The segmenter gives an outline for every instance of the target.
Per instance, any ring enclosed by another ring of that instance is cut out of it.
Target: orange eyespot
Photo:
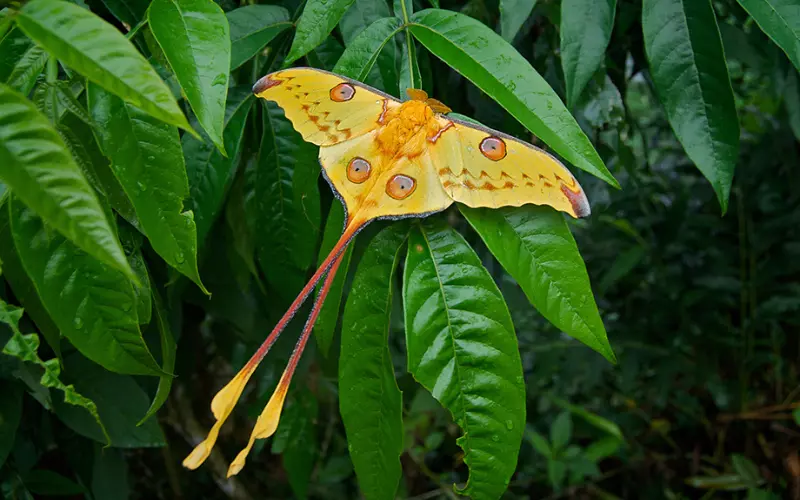
[[[351,100],[355,94],[355,88],[351,85],[347,83],[340,83],[331,89],[330,93],[330,97],[333,101],[338,102],[345,102]]]
[[[489,159],[494,161],[498,161],[502,159],[506,156],[506,146],[504,141],[498,137],[490,136],[481,141],[479,148],[482,154]]]
[[[357,157],[350,161],[347,171],[347,176],[350,181],[357,184],[362,183],[369,178],[371,171],[371,166],[369,162],[359,157]]]
[[[411,195],[416,190],[416,181],[411,177],[404,175],[396,175],[391,178],[387,184],[386,191],[388,195],[397,200],[401,200]]]

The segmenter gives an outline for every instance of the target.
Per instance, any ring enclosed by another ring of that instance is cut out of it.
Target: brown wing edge
[[[257,95],[274,86],[280,84],[280,81],[271,79],[271,76],[284,71],[293,70],[307,70],[327,74],[341,79],[349,84],[357,86],[382,97],[396,102],[401,103],[399,99],[363,83],[332,72],[316,68],[308,67],[291,67],[272,72],[264,76],[257,81],[252,88],[253,93]]]

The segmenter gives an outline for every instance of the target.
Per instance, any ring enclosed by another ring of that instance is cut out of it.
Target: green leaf
[[[572,434],[572,420],[569,412],[566,411],[559,414],[550,427],[550,440],[553,449],[556,454],[563,450],[570,441]]]
[[[157,389],[156,394],[147,412],[138,423],[137,425],[141,425],[156,413],[166,401],[171,390],[173,379],[172,373],[174,372],[177,346],[173,335],[171,329],[168,316],[163,303],[156,290],[152,290],[152,295],[156,317],[156,323],[161,341],[162,365],[162,369],[165,374],[161,376]]]
[[[567,467],[565,463],[559,460],[548,460],[547,464],[548,478],[552,487],[557,491],[560,491],[567,473]]]
[[[587,447],[583,455],[588,459],[594,462],[598,462],[603,459],[616,453],[617,451],[623,443],[619,438],[608,436],[594,442]]]
[[[342,18],[339,25],[347,49],[336,67],[350,67],[348,73],[340,73],[355,78],[392,95],[399,95],[398,86],[399,79],[398,72],[400,54],[398,42],[392,38],[400,29],[403,22],[393,15],[385,1],[357,0]],[[352,73],[359,74],[365,71],[362,77],[355,77]]]
[[[112,26],[89,11],[74,4],[61,0],[32,0],[23,7],[16,19],[19,27],[31,38],[66,65],[105,89],[162,121],[192,131],[168,88],[150,65],[125,36]]]
[[[201,125],[218,149],[225,155],[223,136],[225,107],[231,61],[231,41],[228,22],[222,9],[211,0],[153,0],[148,11],[149,27],[164,53]]]
[[[385,0],[355,0],[339,21],[339,26],[345,46],[349,46],[360,34],[376,21],[393,16],[388,4]]]
[[[189,182],[190,198],[187,204],[194,214],[199,244],[202,249],[206,237],[218,215],[227,192],[233,180],[237,162],[237,158],[248,115],[255,99],[249,87],[234,87],[230,89],[226,111],[225,127],[223,137],[228,157],[224,156],[208,142],[201,141],[184,134],[182,145]]]
[[[79,495],[85,492],[84,488],[70,479],[55,472],[48,470],[37,469],[22,474],[21,479],[26,488],[32,493],[45,496],[66,496]]]
[[[45,50],[37,45],[33,45],[26,51],[18,62],[13,68],[11,73],[6,80],[8,86],[16,90],[25,95],[28,95],[34,87],[48,60],[48,55]]]
[[[130,493],[127,464],[121,451],[113,448],[102,448],[98,445],[95,445],[91,487],[94,500],[128,500]]]
[[[547,458],[551,458],[553,453],[551,449],[550,445],[546,438],[534,430],[526,430],[525,435],[526,439],[530,441],[535,450]]]
[[[469,467],[470,477],[463,494],[478,498],[498,498],[506,489],[510,478],[515,469],[525,422],[525,392],[522,369],[514,330],[507,307],[496,285],[478,257],[459,234],[440,220],[426,220],[411,233],[403,286],[406,336],[409,372],[451,413],[465,434],[457,441],[464,451],[464,461]]]
[[[795,0],[738,0],[739,4],[753,17],[759,26],[786,54],[796,69],[800,72],[800,10]]]
[[[361,81],[365,81],[381,55],[384,48],[394,51],[393,37],[401,30],[402,21],[395,17],[391,17],[378,20],[371,24],[349,43],[341,57],[334,68],[333,72]],[[393,74],[395,81],[398,78],[396,72]]]
[[[26,52],[36,45],[18,28],[13,28],[0,39],[0,82],[6,82],[14,69]]]
[[[158,375],[162,373],[148,349],[139,331],[136,310],[136,299],[131,283],[119,272],[106,266],[85,253],[48,228],[37,215],[14,199],[10,199],[11,230],[20,259],[34,284],[44,305],[61,332],[75,347],[89,358],[110,370],[130,374]]]
[[[423,85],[416,50],[414,39],[408,33],[407,29],[399,35],[399,42],[401,53],[398,88],[399,88],[399,96],[402,100],[407,98],[406,89],[422,89]]]
[[[355,241],[351,241],[341,258],[339,269],[331,285],[326,299],[319,314],[317,321],[314,326],[314,334],[318,347],[325,357],[328,356],[336,327],[340,317],[341,302]],[[344,209],[339,200],[334,200],[327,219],[317,261],[318,265],[324,261],[341,236],[344,228]]]
[[[800,408],[795,408],[792,413],[793,418],[795,422],[799,427],[800,425]]]
[[[549,207],[529,205],[517,208],[473,209],[459,204],[461,211],[503,267],[518,282],[530,301],[539,312],[559,329],[597,351],[610,361],[616,362],[593,297],[586,268],[562,214]]]
[[[299,390],[294,398],[287,406],[273,442],[272,453],[282,453],[283,466],[288,476],[290,486],[297,499],[304,500],[308,497],[307,492],[318,452],[318,448],[315,431],[315,422],[319,414],[317,399],[311,391],[306,388]]]
[[[434,9],[427,9],[413,15],[410,29],[414,36],[431,52],[475,84],[567,161],[619,188],[618,183],[608,171],[589,140],[556,94],[546,82],[516,50],[498,35],[478,21],[458,13]]]
[[[23,335],[19,329],[19,322],[23,313],[22,309],[11,306],[0,300],[0,323],[4,323],[11,328],[12,336],[2,349],[3,353],[17,358],[22,361],[38,365],[43,371],[40,381],[41,385],[47,388],[52,388],[63,392],[65,403],[83,408],[76,411],[95,423],[101,442],[110,443],[110,438],[97,410],[95,403],[89,398],[82,395],[76,391],[73,385],[66,385],[60,380],[61,366],[57,358],[44,361],[38,356],[39,338],[34,334],[27,334]]]
[[[394,276],[408,236],[408,223],[401,222],[387,227],[373,238],[359,264],[346,305],[342,323],[341,352],[339,362],[340,411],[347,435],[348,447],[362,493],[369,500],[383,499],[394,500],[402,472],[400,457],[403,451],[402,394],[397,386],[392,359],[388,346],[395,281]]]
[[[745,456],[738,454],[732,454],[731,458],[731,462],[734,469],[749,487],[754,488],[759,486],[763,481],[763,480],[757,466]]]
[[[598,288],[600,294],[603,294],[616,283],[630,273],[647,255],[647,249],[639,245],[635,245],[615,257],[612,263],[601,279]]]
[[[120,239],[128,259],[138,278],[139,284],[134,284],[134,293],[136,297],[136,302],[137,320],[140,325],[145,325],[150,323],[152,314],[152,299],[150,279],[141,249],[143,238],[142,234],[129,225],[124,223],[118,227]]]
[[[499,4],[500,20],[500,31],[501,35],[507,42],[512,43],[522,26],[529,17],[538,0],[500,0]]]
[[[0,380],[0,467],[3,466],[14,445],[17,430],[21,419],[22,411],[22,400],[23,392],[21,384],[6,380]],[[0,308],[6,308],[5,304],[0,301]]]
[[[789,70],[784,88],[784,101],[787,111],[791,128],[797,140],[800,141],[800,84],[798,81],[798,73],[792,69]]]
[[[0,177],[19,198],[39,214],[58,231],[92,256],[122,271],[129,277],[133,277],[133,273],[94,193],[84,176],[68,152],[64,143],[45,117],[23,96],[4,85],[0,84]]]
[[[147,8],[151,0],[101,0],[106,7],[116,18],[130,27],[134,27],[145,19]]]
[[[288,11],[283,7],[272,5],[247,5],[225,13],[230,26],[231,48],[231,70],[236,69],[259,52],[280,33],[292,26]]]
[[[728,200],[739,149],[739,128],[734,99],[715,15],[709,0],[643,0],[642,21],[645,45],[652,77],[672,128],[690,158],[712,185],[724,213],[727,209]]]
[[[317,179],[320,171],[317,148],[305,142],[276,104],[264,101],[263,123],[264,127],[257,168],[255,189],[256,195],[256,250],[259,262],[266,276],[267,281],[288,298],[293,296],[305,283],[306,271],[314,259],[320,220],[320,205]]]
[[[549,398],[558,406],[581,418],[591,425],[607,433],[619,441],[624,443],[624,437],[618,425],[613,422],[587,410],[579,406],[575,405],[556,397]]]
[[[138,427],[136,422],[147,410],[149,404],[148,397],[131,376],[116,374],[107,371],[79,355],[75,354],[65,358],[65,369],[76,388],[96,403],[98,412],[106,426],[111,440],[111,446],[125,448],[159,447],[165,445],[164,435],[156,421],[151,418]],[[102,435],[96,423],[84,413],[54,401],[56,414],[62,422],[80,435],[103,443]]]
[[[285,59],[284,66],[288,66],[305,55],[318,45],[322,43],[337,25],[347,9],[353,4],[354,0],[307,0],[302,14],[297,23],[296,33],[289,52]]]
[[[605,52],[611,37],[616,7],[616,0],[563,0],[561,4],[560,44],[562,64],[566,84],[567,102],[570,107],[574,107],[587,84],[605,60]]]
[[[193,215],[190,211],[183,211],[183,201],[190,194],[178,130],[170,125],[157,121],[145,113],[93,84],[89,84],[87,93],[89,105],[95,125],[95,133],[103,151],[111,161],[111,167],[133,205],[142,229],[156,252],[170,265],[188,277],[205,291],[199,276],[197,266],[197,238]]]

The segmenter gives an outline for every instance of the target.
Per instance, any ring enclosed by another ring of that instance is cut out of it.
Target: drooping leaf
[[[760,27],[786,54],[796,69],[800,72],[800,7],[795,0],[738,0],[739,4],[753,17]]]
[[[133,277],[133,273],[97,199],[86,179],[66,149],[64,143],[45,117],[25,97],[4,85],[0,84],[0,177],[14,192],[18,197],[39,214],[53,227],[89,254]]]
[[[317,157],[317,148],[304,141],[278,106],[265,100],[263,113],[264,133],[260,148],[256,179],[256,249],[259,263],[266,276],[267,281],[288,297],[292,297],[304,284],[306,271],[313,261],[320,224],[320,201],[317,181],[320,169]]]
[[[593,146],[559,98],[546,82],[518,52],[497,34],[480,22],[459,13],[434,9],[428,9],[412,15],[410,31],[427,49],[475,84],[567,161],[619,188],[618,183],[606,168]]]
[[[353,4],[354,0],[308,0],[298,21],[295,36],[288,54],[283,65],[287,66],[305,55],[321,43],[337,25],[347,9]]]
[[[182,146],[189,182],[190,198],[186,206],[192,209],[197,227],[198,240],[200,248],[220,211],[226,194],[232,182],[237,163],[237,157],[247,117],[255,100],[249,86],[231,88],[228,97],[223,137],[228,157],[224,156],[207,141],[201,141],[186,135],[182,138]]]
[[[615,362],[615,358],[608,341],[606,333],[595,303],[585,265],[562,214],[549,207],[529,205],[496,209],[470,208],[459,204],[461,211],[503,267],[518,282],[528,298],[541,314],[558,328],[597,351],[610,361]]]
[[[724,213],[727,209],[728,200],[739,149],[739,128],[733,94],[714,12],[709,0],[686,1],[682,0],[644,0],[642,11],[642,25],[646,50],[652,77],[672,128],[690,158],[712,185]]]
[[[223,132],[228,79],[231,66],[231,41],[228,21],[222,9],[211,0],[153,0],[148,11],[148,20],[150,29],[164,53],[201,125],[217,148],[224,154]]]
[[[160,379],[155,396],[147,412],[142,418],[137,425],[141,425],[156,413],[166,401],[171,390],[173,379],[172,375],[175,365],[177,345],[174,338],[163,302],[157,292],[153,290],[152,295],[155,313],[156,324],[161,342],[162,364],[162,369],[165,373]]]
[[[571,108],[576,105],[583,90],[593,75],[603,63],[613,27],[616,8],[616,0],[562,0],[561,7],[560,43],[562,64],[567,92],[567,103]]]
[[[187,121],[167,87],[150,65],[125,36],[112,26],[89,11],[74,4],[61,0],[32,0],[24,5],[16,19],[18,25],[27,35],[69,67],[105,89],[162,121],[191,131]]]
[[[292,26],[289,14],[285,8],[274,5],[247,5],[226,13],[230,27],[231,47],[231,70],[236,69],[259,52],[280,33]]]
[[[60,361],[56,358],[44,362],[38,355],[39,339],[36,334],[22,334],[19,328],[19,322],[24,310],[7,304],[0,299],[0,322],[9,326],[13,334],[2,350],[3,354],[15,357],[22,361],[36,365],[43,370],[40,381],[42,386],[62,391],[64,395],[64,402],[81,408],[75,410],[79,413],[83,412],[84,416],[95,423],[101,442],[109,443],[110,439],[105,427],[98,413],[95,403],[88,397],[84,396],[77,392],[73,385],[66,385],[60,380],[61,370]]]
[[[477,256],[459,234],[438,220],[427,220],[411,232],[403,285],[406,337],[409,372],[451,413],[465,434],[457,441],[464,451],[464,462],[469,466],[470,478],[463,493],[474,498],[497,499],[505,491],[516,464],[525,423],[525,393],[522,369],[513,325],[506,305],[497,287]]]
[[[178,130],[170,125],[157,121],[145,113],[91,83],[88,89],[88,100],[97,138],[104,153],[111,161],[111,167],[133,205],[142,229],[156,252],[170,265],[188,277],[204,290],[197,268],[197,237],[193,214],[189,211],[184,211],[183,203],[190,193]]]
[[[136,309],[136,299],[131,283],[119,272],[94,259],[48,228],[37,215],[14,198],[9,201],[11,212],[11,230],[20,260],[39,293],[42,302],[61,332],[80,351],[97,363],[110,370],[122,373],[150,375],[159,375],[161,371],[147,348],[139,330]]]
[[[3,466],[14,445],[15,438],[22,414],[22,402],[23,392],[21,384],[6,380],[0,380],[0,467]],[[0,303],[0,308],[7,307]]]
[[[395,282],[394,277],[408,234],[408,223],[400,223],[388,227],[374,237],[361,260],[355,276],[342,321],[342,343],[339,364],[340,410],[347,435],[349,452],[357,475],[360,489],[367,500],[394,499],[402,472],[400,457],[403,450],[402,394],[397,385],[388,340]]]
[[[507,42],[512,43],[522,26],[528,18],[536,5],[537,0],[500,0],[499,4],[500,18],[500,31],[501,35]]]

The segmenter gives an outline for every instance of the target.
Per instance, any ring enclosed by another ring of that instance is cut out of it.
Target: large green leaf
[[[354,0],[307,0],[302,14],[297,23],[297,30],[288,55],[283,65],[287,66],[302,57],[324,41],[339,22],[347,9],[353,4]]]
[[[618,183],[606,168],[596,151],[575,120],[549,85],[517,51],[498,35],[478,21],[458,13],[434,9],[428,9],[412,15],[410,31],[431,52],[467,78],[487,94],[567,161],[617,187]]]
[[[512,43],[522,26],[528,18],[536,5],[537,0],[500,0],[499,4],[500,18],[500,34],[507,42]]]
[[[287,405],[273,441],[271,453],[282,453],[283,467],[287,474],[290,486],[297,500],[307,500],[307,494],[319,447],[317,443],[315,425],[318,418],[318,402],[314,394],[307,388],[302,388],[296,392],[295,396]]]
[[[475,253],[458,233],[438,219],[428,219],[411,233],[403,285],[406,337],[409,371],[452,415],[465,434],[457,441],[464,451],[464,461],[470,468],[470,478],[463,493],[477,499],[498,499],[505,490],[516,465],[525,423],[525,392],[522,368],[513,325],[506,305],[497,287]]]
[[[363,31],[376,21],[383,18],[392,17],[392,13],[388,3],[384,0],[355,0],[341,18],[339,22],[339,26],[345,46],[349,46],[354,39]]]
[[[690,158],[712,185],[724,213],[727,209],[728,200],[739,149],[739,128],[734,99],[716,19],[710,0],[644,0],[642,14],[644,39],[652,77],[672,128]]]
[[[347,50],[336,66],[352,66],[351,70],[360,72],[366,70],[365,75],[357,79],[393,95],[398,95],[398,69],[400,54],[397,40],[392,39],[398,31],[402,21],[391,13],[387,2],[380,0],[356,0],[342,18],[339,25]],[[347,74],[353,79],[353,75]]]
[[[20,259],[39,293],[42,302],[61,332],[80,352],[109,370],[132,374],[157,375],[162,373],[146,346],[138,327],[135,296],[131,283],[119,272],[103,264],[82,251],[48,228],[33,211],[13,199],[9,201],[11,212],[11,230]]]
[[[0,467],[2,467],[13,447],[17,431],[22,415],[22,401],[23,393],[22,386],[15,382],[0,379]]]
[[[585,265],[562,214],[549,207],[529,205],[495,209],[471,208],[459,204],[461,211],[508,273],[518,282],[530,301],[544,317],[564,332],[586,344],[614,363],[615,358],[607,338],[606,332],[594,300]]]
[[[342,340],[339,364],[340,410],[347,434],[348,447],[355,469],[361,491],[368,500],[383,499],[394,499],[402,471],[400,460],[403,448],[402,395],[396,382],[388,340],[395,282],[393,278],[408,236],[408,223],[402,222],[386,228],[373,238],[359,264],[347,303],[342,321]]]
[[[261,143],[256,176],[256,245],[258,260],[266,276],[266,280],[289,298],[305,284],[306,271],[313,261],[320,223],[320,204],[317,180],[320,172],[316,147],[304,141],[278,106],[271,102],[264,101],[264,134]]]
[[[54,228],[91,255],[133,277],[133,273],[97,199],[91,187],[65,147],[64,143],[45,117],[22,95],[0,83],[0,177],[17,196],[46,220]]]
[[[134,27],[142,21],[145,17],[150,0],[101,0],[106,7],[117,19],[131,27]]]
[[[62,0],[32,0],[23,7],[16,19],[18,26],[31,38],[66,65],[112,93],[163,121],[191,131],[187,121],[168,88],[150,65],[131,43],[115,28],[86,9]]]
[[[153,0],[148,11],[148,20],[151,31],[162,49],[182,88],[199,122],[214,144],[224,153],[223,137],[225,106],[231,62],[231,43],[228,20],[220,7],[211,0]]]
[[[158,121],[96,85],[90,84],[88,90],[88,100],[97,138],[103,151],[111,161],[111,167],[133,205],[142,229],[156,252],[169,264],[194,281],[200,288],[204,289],[198,273],[197,262],[197,235],[192,212],[183,210],[183,200],[189,196],[189,188],[178,131],[175,127]]]
[[[561,6],[560,45],[562,64],[566,86],[567,102],[570,107],[575,107],[583,90],[594,74],[603,63],[613,27],[617,0],[563,0]]]
[[[28,49],[22,56],[12,70],[6,81],[9,86],[23,94],[28,95],[34,87],[46,64],[49,56],[45,50],[37,45],[32,45]]]
[[[194,213],[199,243],[201,249],[207,235],[218,215],[227,192],[233,180],[237,162],[237,157],[244,132],[247,117],[255,100],[249,86],[231,88],[228,97],[223,137],[228,157],[223,156],[210,142],[201,141],[184,134],[182,145],[189,182],[190,196],[188,205]]]
[[[248,5],[225,13],[230,26],[231,48],[231,70],[236,69],[259,52],[280,33],[292,26],[288,12],[285,8],[274,5]]]
[[[365,81],[381,55],[384,48],[393,52],[395,50],[393,38],[402,28],[402,21],[394,16],[377,20],[362,31],[348,44],[343,54],[332,71],[360,81]],[[387,75],[382,72],[382,76],[397,80],[398,76],[396,71]],[[389,78],[383,78],[384,86]],[[391,54],[391,61],[395,60],[394,54]]]
[[[127,465],[122,451],[111,448],[105,448],[95,445],[91,487],[94,500],[128,500],[130,496],[130,490]]]
[[[739,4],[753,17],[760,27],[787,55],[796,69],[800,72],[800,6],[796,0],[738,0]]]

